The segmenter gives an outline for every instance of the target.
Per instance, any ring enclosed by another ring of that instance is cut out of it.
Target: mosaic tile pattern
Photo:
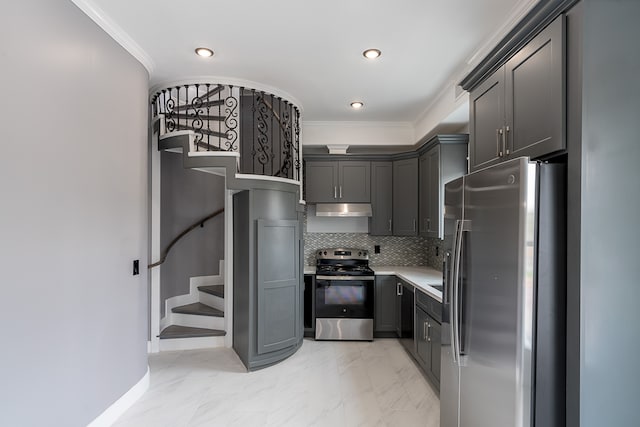
[[[304,255],[305,259],[305,265],[315,265],[315,252],[322,248],[345,247],[367,249],[370,253],[370,263],[373,268],[377,265],[383,266],[428,266],[441,271],[443,259],[441,247],[443,242],[439,239],[420,237],[376,236],[360,233],[306,233],[306,217],[305,215],[304,233],[305,247]],[[374,245],[380,245],[381,254],[374,254]],[[438,252],[436,256],[436,247]]]

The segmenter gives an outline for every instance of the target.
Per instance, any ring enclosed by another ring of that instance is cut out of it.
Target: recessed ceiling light
[[[203,57],[209,57],[213,56],[214,52],[210,49],[202,47],[200,47],[195,49],[195,53],[200,56]]]
[[[350,104],[352,108],[356,109],[360,109],[364,106],[363,102],[357,101],[355,101]]]
[[[363,52],[363,56],[367,58],[368,59],[375,59],[381,56],[381,51],[377,49],[368,49]]]

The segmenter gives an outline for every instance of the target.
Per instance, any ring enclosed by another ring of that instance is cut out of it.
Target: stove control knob
[[[358,256],[362,256],[362,252],[358,252]]]
[[[322,251],[320,251],[319,250],[318,255],[322,255]]]
[[[324,255],[327,255],[327,251],[324,251]]]

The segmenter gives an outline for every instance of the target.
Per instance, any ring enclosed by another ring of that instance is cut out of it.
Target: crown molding
[[[404,128],[413,129],[413,124],[410,122],[368,121],[305,121],[304,126],[312,127],[355,128],[379,128],[383,127],[392,128]]]
[[[71,0],[75,5],[91,19],[111,37],[146,68],[147,72],[151,75],[155,68],[155,64],[149,55],[114,21],[97,5],[91,0]]]

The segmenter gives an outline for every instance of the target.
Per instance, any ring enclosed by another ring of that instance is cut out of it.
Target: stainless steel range
[[[347,248],[329,248],[316,251],[316,292],[315,311],[316,316],[315,339],[320,340],[373,340],[374,289],[374,272],[369,266],[368,250]]]

